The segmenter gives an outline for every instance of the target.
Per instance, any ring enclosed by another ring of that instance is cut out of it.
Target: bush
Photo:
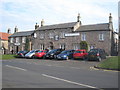
[[[88,43],[85,41],[81,41],[80,44],[80,48],[83,49],[84,49],[88,51]]]

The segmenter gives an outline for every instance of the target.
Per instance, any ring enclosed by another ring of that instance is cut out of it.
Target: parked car
[[[21,57],[19,58],[25,57],[25,53],[26,54],[30,51],[20,51],[18,52],[16,57]]]
[[[41,50],[43,51],[39,51],[34,54],[34,58],[43,58],[44,56],[48,51],[46,50]]]
[[[91,49],[88,53],[88,60],[94,60],[101,61],[101,60],[106,58],[106,54],[104,49]]]
[[[72,59],[73,58],[73,54],[75,50],[66,50],[64,51],[63,51],[59,54],[57,55],[57,59],[60,60],[65,60]]]
[[[86,59],[88,54],[86,50],[84,49],[78,49],[80,50],[76,50],[73,55],[73,58],[76,59]]]
[[[50,51],[45,55],[45,58],[54,59],[56,58],[58,54],[59,54],[64,50],[60,49],[54,49]]]
[[[33,50],[29,52],[24,56],[27,58],[33,58],[33,55],[37,52],[41,50]]]

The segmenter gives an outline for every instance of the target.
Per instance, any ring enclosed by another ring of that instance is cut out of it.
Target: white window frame
[[[86,33],[82,33],[81,35],[81,39],[82,41],[86,41]]]
[[[61,32],[60,34],[60,38],[65,38],[65,32]]]
[[[44,39],[45,36],[44,33],[40,33],[40,39]]]
[[[76,50],[80,49],[80,44],[76,43],[73,44],[73,49]]]
[[[54,33],[49,32],[51,33],[49,33],[49,38],[52,39],[54,38]]]
[[[99,35],[99,41],[104,41],[104,35],[105,34],[101,33]]]
[[[19,37],[16,37],[16,43],[19,43]]]
[[[44,50],[45,46],[44,44],[40,44],[40,50]]]
[[[63,44],[59,44],[61,45],[59,46],[61,49],[65,49],[66,48],[66,44],[65,43],[61,43]]]
[[[13,40],[15,39],[11,38],[10,39],[10,43],[13,43]]]
[[[26,37],[22,37],[22,43],[26,43]]]

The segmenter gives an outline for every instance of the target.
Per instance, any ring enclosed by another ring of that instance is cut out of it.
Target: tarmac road
[[[64,61],[46,60],[30,59],[15,59],[13,60],[3,60],[2,63],[2,87],[5,88],[93,88],[97,89],[104,88],[118,88],[118,72],[111,71],[107,71],[94,69],[92,67],[100,62],[76,61],[72,60]]]

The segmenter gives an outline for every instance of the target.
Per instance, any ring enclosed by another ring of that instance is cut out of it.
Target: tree
[[[83,49],[84,49],[88,51],[88,43],[85,41],[81,41],[80,44],[80,48]]]
[[[29,41],[28,37],[27,36],[26,38],[25,49],[27,51],[29,51],[29,46],[30,48]]]

